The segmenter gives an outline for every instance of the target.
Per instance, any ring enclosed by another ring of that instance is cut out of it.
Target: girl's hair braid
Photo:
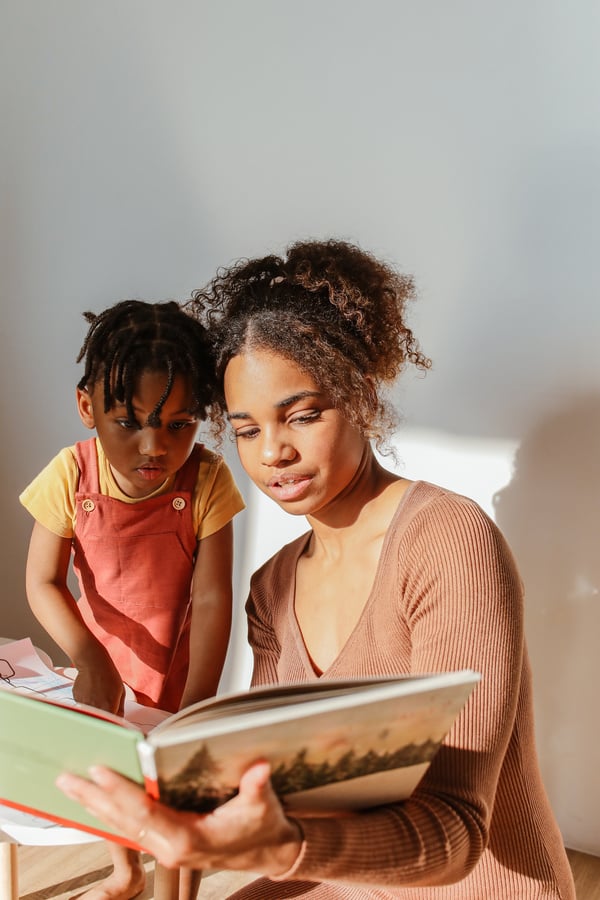
[[[83,313],[90,326],[76,361],[85,360],[85,372],[78,384],[78,388],[90,390],[101,383],[103,387],[104,411],[108,412],[117,403],[124,403],[131,423],[135,421],[133,398],[140,375],[144,372],[164,372],[167,376],[166,388],[147,422],[152,426],[160,424],[160,413],[170,393],[176,376],[182,375],[191,382],[193,413],[204,419],[215,395],[216,385],[212,352],[205,328],[199,321],[186,314],[179,304],[173,301],[161,303],[149,303],[137,300],[127,300],[118,303],[97,315],[90,312]]]
[[[425,371],[432,362],[423,354],[406,320],[406,307],[415,294],[413,280],[357,246],[340,240],[295,242],[287,248],[285,256],[270,255],[260,259],[239,261],[228,268],[222,268],[206,287],[194,292],[188,306],[193,314],[208,325],[214,343],[219,393],[211,414],[218,428],[223,429],[227,418],[222,385],[225,369],[231,358],[247,349],[264,349],[288,357],[307,372],[325,390],[345,417],[381,446],[384,434],[392,430],[397,418],[383,397],[384,388],[390,387],[408,362]]]

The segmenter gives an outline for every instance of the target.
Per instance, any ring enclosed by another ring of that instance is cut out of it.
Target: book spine
[[[159,799],[158,777],[155,760],[155,750],[148,742],[143,740],[136,744],[146,791],[153,799]]]

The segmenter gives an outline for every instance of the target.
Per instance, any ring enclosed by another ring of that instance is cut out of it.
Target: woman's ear
[[[78,412],[84,426],[90,429],[95,429],[95,421],[91,396],[87,389],[76,388],[76,399]]]

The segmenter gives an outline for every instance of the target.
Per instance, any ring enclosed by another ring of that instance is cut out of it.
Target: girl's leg
[[[113,864],[113,873],[105,880],[88,891],[78,896],[75,900],[131,900],[143,891],[145,884],[145,873],[139,852],[112,842],[107,842],[109,851]]]

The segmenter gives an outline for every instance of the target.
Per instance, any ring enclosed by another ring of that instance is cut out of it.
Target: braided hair
[[[192,397],[192,412],[204,419],[214,396],[215,378],[211,349],[204,326],[184,311],[176,301],[153,303],[136,300],[124,300],[98,314],[87,312],[83,314],[90,326],[76,361],[85,361],[85,370],[77,388],[90,390],[102,382],[104,401],[104,411],[108,412],[116,403],[124,403],[130,423],[135,423],[133,397],[141,374],[145,372],[165,372],[167,379],[164,392],[147,422],[152,428],[160,424],[160,413],[171,391],[176,375],[182,375],[190,382]]]
[[[415,294],[413,279],[355,245],[337,240],[293,242],[283,256],[272,255],[252,260],[242,260],[228,268],[221,268],[208,286],[194,292],[188,306],[192,314],[207,324],[214,342],[219,393],[210,415],[218,431],[225,429],[226,411],[223,389],[224,372],[231,358],[248,349],[261,349],[287,357],[305,371],[326,392],[343,415],[381,448],[384,436],[396,423],[396,414],[384,398],[384,390],[390,387],[408,362],[425,371],[431,366],[406,322],[406,307]]]

